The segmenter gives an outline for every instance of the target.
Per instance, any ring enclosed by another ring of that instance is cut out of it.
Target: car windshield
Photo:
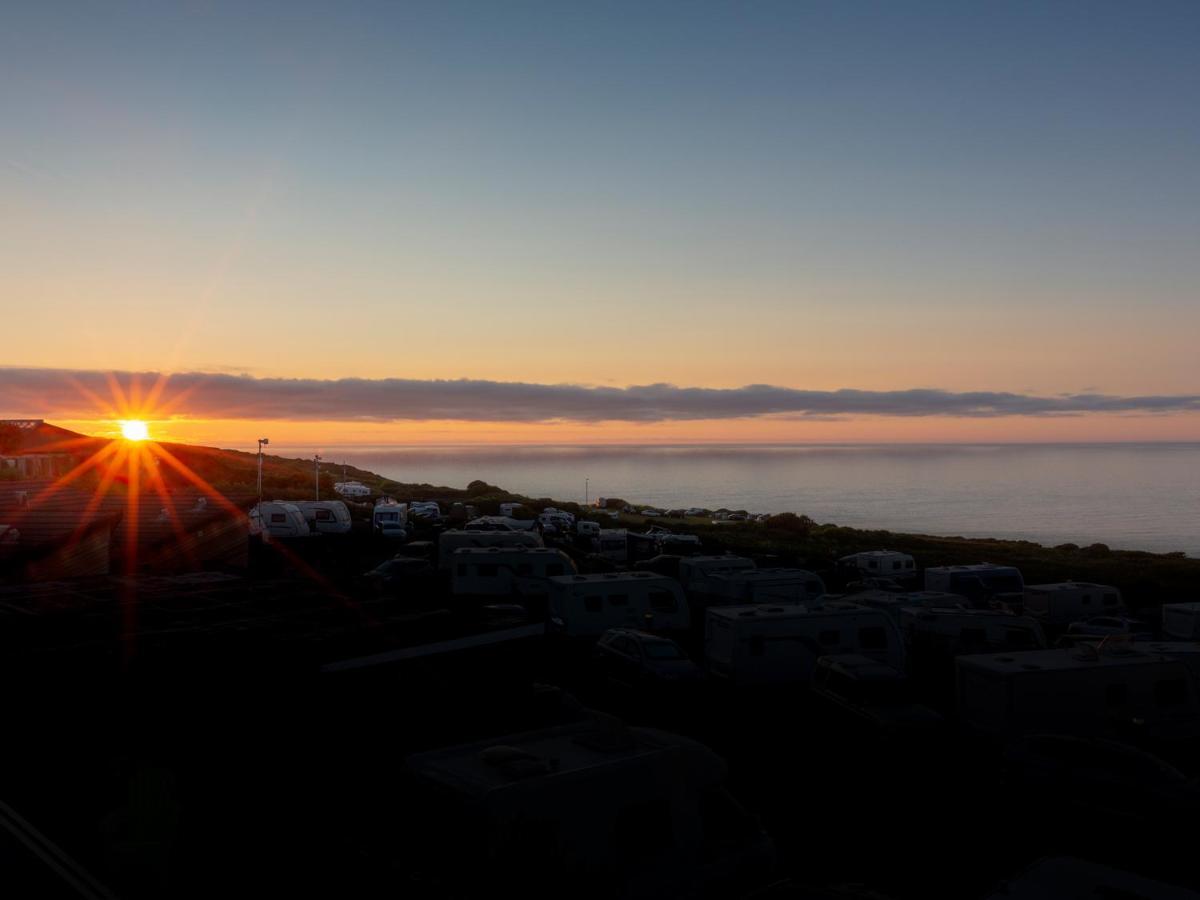
[[[645,642],[644,647],[647,658],[658,660],[674,660],[686,658],[682,651],[675,644],[665,641]]]

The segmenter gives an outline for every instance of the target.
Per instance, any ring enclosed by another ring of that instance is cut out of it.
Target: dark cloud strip
[[[721,389],[654,384],[621,388],[466,380],[362,379],[282,379],[211,373],[179,373],[171,376],[161,398],[167,404],[180,397],[175,413],[195,418],[367,421],[433,420],[438,419],[496,422],[602,421],[651,422],[769,416],[821,417],[867,415],[911,417],[938,416],[980,418],[1007,416],[1045,417],[1097,413],[1172,413],[1200,411],[1200,395],[1119,396],[1090,393],[1047,397],[1003,392],[953,392],[935,389],[810,391],[766,385]],[[128,393],[135,382],[147,393],[159,374],[0,367],[0,414],[92,419],[106,415],[86,393],[110,397],[110,377]]]

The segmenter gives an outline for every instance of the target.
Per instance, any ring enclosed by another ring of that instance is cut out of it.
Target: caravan
[[[1200,639],[1200,602],[1187,602],[1183,603],[1162,604],[1162,630],[1164,638],[1170,640],[1196,641]]]
[[[675,580],[655,573],[639,571],[555,577],[549,578],[549,618],[546,632],[571,637],[598,637],[609,629],[621,627],[651,630],[655,632],[685,632],[691,623],[689,609],[681,588]]]
[[[463,547],[451,553],[452,592],[457,596],[546,596],[548,589],[548,578],[576,573],[576,567],[570,558],[557,549],[538,547]]]
[[[679,567],[680,580],[685,590],[690,595],[716,594],[718,586],[715,576],[725,575],[737,572],[752,570],[756,568],[754,561],[749,558],[731,555],[721,556],[693,556],[682,559]]]
[[[495,531],[451,530],[441,533],[438,537],[438,549],[439,571],[450,571],[453,554],[461,548],[507,547],[511,548],[526,547],[542,547],[543,543],[539,535],[532,531]]]
[[[370,496],[372,492],[370,488],[359,482],[353,481],[334,483],[334,491],[341,496],[351,499],[362,499]]]
[[[797,604],[711,607],[707,612],[705,635],[705,655],[708,667],[714,675],[737,685],[795,683],[808,683],[819,657],[827,655],[852,653],[862,655],[900,670],[904,667],[905,652],[899,630],[884,613],[850,603],[832,603],[812,608]]]
[[[902,593],[878,590],[873,590],[848,594],[838,598],[843,600],[883,611],[899,626],[902,614],[907,609],[930,609],[939,608],[943,610],[965,608],[967,599],[959,595],[933,591],[917,591]]]
[[[838,566],[852,575],[887,578],[899,580],[915,577],[916,571],[914,558],[910,555],[896,551],[882,550],[857,552],[838,559]]]
[[[388,497],[376,503],[373,511],[372,524],[374,532],[386,537],[407,537],[408,509],[406,504],[396,502]]]
[[[304,516],[299,507],[295,503],[276,501],[265,501],[257,504],[254,511],[261,523],[262,533],[267,538],[309,537],[311,533]]]
[[[349,510],[344,502],[339,500],[330,501],[297,501],[295,505],[300,509],[311,531],[318,533],[344,534],[351,530],[352,522]]]
[[[957,706],[960,720],[984,734],[1005,737],[1036,733],[1091,734],[1119,734],[1135,731],[1148,737],[1195,735],[1199,721],[1194,681],[1185,662],[1161,653],[1135,649],[1125,642],[1100,648],[1084,643],[1075,648],[961,656],[957,660]]]
[[[791,568],[770,568],[766,569],[750,569],[714,574],[708,578],[709,589],[715,601],[731,604],[762,603],[788,603],[811,604],[817,602],[825,593],[824,584],[819,576],[806,570]]]
[[[1066,582],[1062,583],[1031,585],[1024,588],[1024,612],[1046,625],[1064,627],[1073,622],[1099,615],[1119,615],[1125,611],[1120,592],[1116,587],[1089,583]]]

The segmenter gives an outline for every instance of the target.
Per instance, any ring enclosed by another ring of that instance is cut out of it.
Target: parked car
[[[1105,637],[1112,635],[1132,635],[1135,640],[1152,641],[1155,637],[1152,629],[1146,622],[1122,616],[1099,616],[1071,623],[1068,628],[1068,634]]]
[[[813,675],[811,688],[814,696],[854,723],[874,731],[897,735],[915,733],[942,725],[944,720],[938,713],[912,700],[905,676],[898,670],[869,657],[858,654],[827,655],[818,659]]]
[[[641,510],[641,515],[648,517],[659,517],[663,515],[662,511],[652,508],[648,508]]]
[[[601,674],[613,681],[630,687],[689,683],[698,681],[702,676],[701,670],[674,641],[660,636],[625,628],[617,628],[606,631],[597,642],[594,652],[595,659]]]
[[[435,577],[436,571],[429,559],[397,555],[364,574],[364,579],[379,591],[390,592],[413,586],[418,583],[422,584]]]

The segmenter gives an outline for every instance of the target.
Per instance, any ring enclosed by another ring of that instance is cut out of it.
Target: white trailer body
[[[684,632],[690,627],[690,611],[681,587],[676,580],[656,573],[639,571],[555,577],[549,579],[549,607],[548,632],[569,637],[598,637],[611,628],[626,627],[657,632]]]

